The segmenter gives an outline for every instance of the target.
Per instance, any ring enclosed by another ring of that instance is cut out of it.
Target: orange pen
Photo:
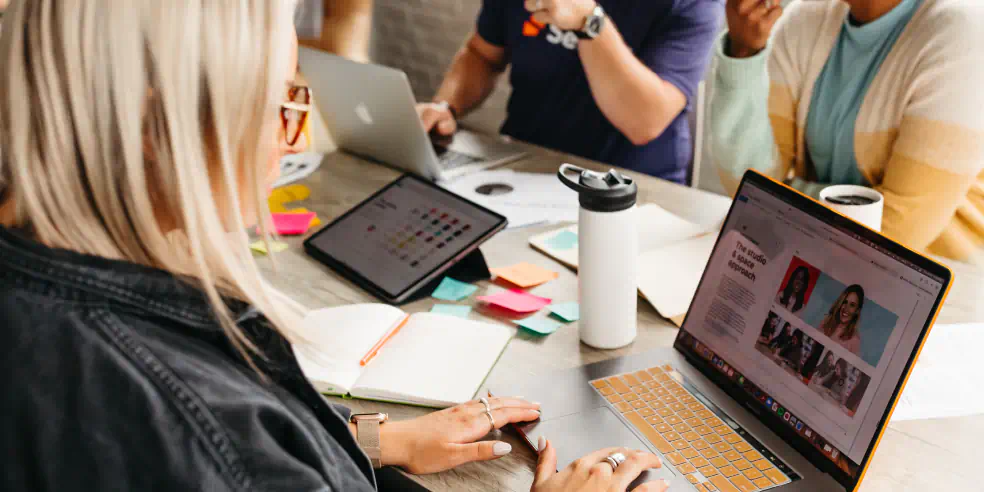
[[[405,325],[409,319],[410,315],[406,315],[398,322],[372,347],[360,361],[360,366],[365,366],[375,357],[380,349]]]

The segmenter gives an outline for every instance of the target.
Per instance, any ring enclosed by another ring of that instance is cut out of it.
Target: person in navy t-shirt
[[[490,94],[499,75],[510,65],[512,90],[501,132],[514,138],[678,182],[685,182],[693,147],[687,119],[723,16],[723,0],[484,0],[475,33],[463,44],[433,102],[420,104],[417,109],[426,130],[448,136],[456,130],[456,118],[479,105]]]

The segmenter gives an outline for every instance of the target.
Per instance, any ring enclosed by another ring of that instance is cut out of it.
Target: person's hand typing
[[[478,441],[492,430],[491,422],[485,412],[485,405],[476,400],[411,420],[387,422],[380,427],[381,460],[384,465],[400,466],[414,475],[440,472],[468,462],[497,459],[509,453],[512,449],[509,444],[501,441]],[[539,418],[539,404],[515,398],[503,398],[489,397],[488,401],[496,429],[511,423],[533,421]]]
[[[587,18],[598,4],[595,0],[525,0],[525,8],[534,14],[533,19],[540,23],[553,25],[562,30],[579,30],[583,28]]]
[[[425,132],[435,134],[440,137],[448,137],[454,134],[457,129],[457,123],[454,115],[446,103],[420,103],[415,106]]]
[[[739,58],[745,58],[753,56],[765,48],[773,28],[783,11],[779,0],[727,0],[726,11],[729,45],[726,52],[728,56]]]
[[[609,448],[598,450],[575,461],[563,470],[556,472],[557,462],[556,451],[548,441],[541,437],[538,443],[539,459],[531,492],[622,492],[646,470],[661,467],[661,460],[651,452],[635,451],[624,448]],[[633,490],[640,492],[663,492],[668,489],[668,484],[661,480],[656,480],[641,485]],[[605,459],[614,453],[621,453],[627,458],[615,471]]]

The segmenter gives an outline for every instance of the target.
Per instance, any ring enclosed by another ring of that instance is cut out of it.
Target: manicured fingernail
[[[539,402],[532,402],[531,401],[532,405],[537,406],[541,406],[541,403]]]
[[[661,479],[661,481],[663,484],[665,488],[664,490],[665,490],[669,489],[670,485],[669,481],[665,480],[666,479]]]
[[[510,453],[512,448],[510,444],[503,442],[497,442],[493,448],[493,452],[495,456],[503,456]]]
[[[546,438],[544,436],[540,436],[538,439],[537,448],[537,452],[541,452],[545,449],[547,442]]]

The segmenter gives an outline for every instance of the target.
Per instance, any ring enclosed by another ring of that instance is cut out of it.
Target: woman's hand
[[[743,58],[753,56],[766,47],[772,29],[784,10],[779,4],[779,0],[727,0],[726,13],[729,31],[729,46],[725,54],[732,57]]]
[[[539,459],[531,492],[622,492],[646,470],[661,467],[661,460],[651,452],[635,451],[624,448],[610,448],[598,450],[575,461],[562,471],[556,472],[557,462],[556,451],[548,441],[542,437],[538,443]],[[634,489],[638,492],[662,492],[668,489],[669,485],[661,480],[646,483]],[[627,458],[615,471],[605,458],[616,452],[624,454]]]
[[[477,441],[493,430],[483,403],[476,400],[411,420],[389,422],[382,425],[380,438],[383,464],[399,466],[414,474],[437,473],[468,462],[497,459],[509,453],[512,447],[507,443],[499,441]],[[492,397],[488,399],[496,429],[511,423],[534,421],[540,417],[539,404],[515,398],[502,398]]]

